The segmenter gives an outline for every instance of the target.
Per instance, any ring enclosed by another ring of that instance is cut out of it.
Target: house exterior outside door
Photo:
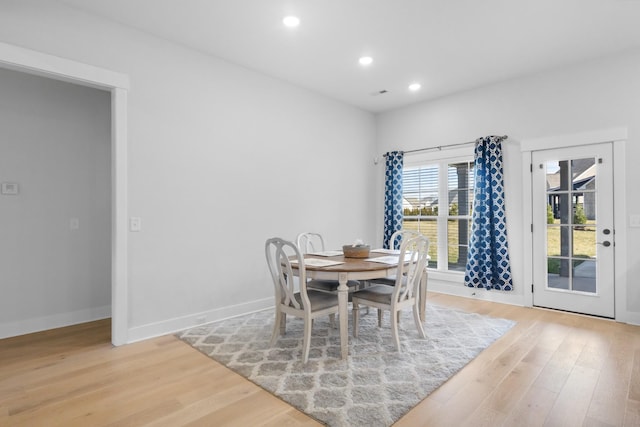
[[[534,151],[532,155],[533,271],[533,305],[611,318],[615,318],[614,281],[614,235],[612,143],[604,143],[557,149]]]

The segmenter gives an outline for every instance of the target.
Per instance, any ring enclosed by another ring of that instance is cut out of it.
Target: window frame
[[[449,182],[448,171],[449,164],[465,162],[474,163],[474,146],[471,145],[467,147],[445,148],[441,150],[416,153],[405,154],[403,168],[409,169],[423,166],[438,165],[438,214],[435,218],[437,230],[437,267],[431,267],[427,268],[432,272],[457,277],[464,277],[464,271],[449,269],[449,261],[448,251],[450,246],[448,236],[448,220],[468,219],[470,224],[472,220],[472,211],[467,216],[453,215],[449,215],[449,191],[448,184]],[[469,188],[469,192],[474,192],[475,188]],[[439,200],[447,200],[443,204]],[[403,214],[403,228],[404,226],[404,212]]]

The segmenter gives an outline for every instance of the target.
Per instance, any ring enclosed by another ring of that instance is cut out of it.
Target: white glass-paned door
[[[606,317],[614,317],[614,270],[613,188],[611,144],[590,145],[534,152],[532,156],[533,206],[533,249],[534,305]]]

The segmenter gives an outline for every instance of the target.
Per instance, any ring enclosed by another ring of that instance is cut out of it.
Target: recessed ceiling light
[[[299,26],[300,22],[299,18],[295,16],[287,16],[283,19],[283,23],[286,27],[293,28]]]
[[[421,88],[421,84],[417,83],[413,83],[408,86],[409,90],[414,92],[419,90]]]
[[[370,65],[373,61],[372,57],[366,56],[362,56],[364,57],[359,58],[359,63],[364,66],[366,66]]]

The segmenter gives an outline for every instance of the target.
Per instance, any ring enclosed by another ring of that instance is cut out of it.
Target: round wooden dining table
[[[324,280],[337,280],[339,284],[338,288],[340,341],[342,359],[346,359],[348,355],[348,293],[350,289],[346,283],[351,280],[363,281],[394,276],[397,269],[397,262],[393,264],[378,262],[360,258],[351,258],[341,255],[328,257],[309,254],[305,254],[305,270],[307,279]],[[421,282],[419,296],[419,306],[420,318],[424,319],[426,300],[426,293],[427,273],[425,269]],[[326,266],[313,265],[313,258],[329,261],[337,261],[341,264]],[[369,259],[380,257],[388,257],[388,254],[371,251]],[[294,275],[298,270],[292,264]]]

